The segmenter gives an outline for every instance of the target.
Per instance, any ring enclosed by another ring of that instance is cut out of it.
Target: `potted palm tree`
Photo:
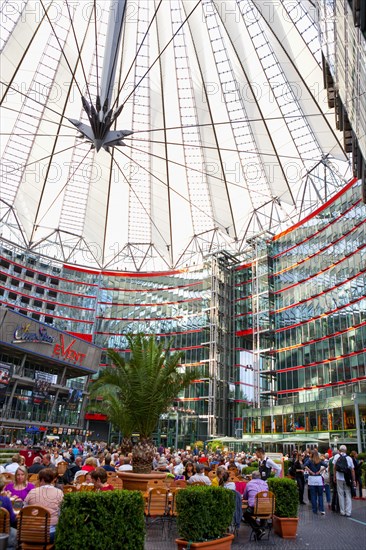
[[[273,520],[274,531],[283,538],[288,539],[296,538],[298,521],[298,513],[299,497],[297,483],[293,479],[287,478],[269,478],[267,481],[270,491],[274,493],[275,497],[275,514]]]
[[[177,519],[177,529],[180,538],[176,540],[178,550],[184,550],[188,548],[192,550],[200,549],[209,550],[230,550],[234,535],[227,532],[232,522],[235,508],[235,493],[228,489],[222,487],[204,486],[190,487],[178,492],[176,497]]]
[[[196,377],[193,371],[182,369],[181,365],[182,353],[178,352],[170,353],[171,342],[164,348],[164,342],[157,342],[154,336],[147,337],[141,334],[127,336],[130,350],[128,362],[117,352],[110,349],[107,353],[112,365],[101,370],[97,380],[92,383],[90,398],[96,400],[92,405],[93,409],[98,409],[108,416],[109,420],[124,434],[124,444],[126,448],[133,434],[139,434],[138,442],[132,446],[132,472],[121,472],[125,488],[139,488],[130,484],[129,480],[135,479],[136,483],[143,481],[141,475],[136,478],[136,474],[143,474],[151,476],[152,464],[155,448],[151,437],[158,423],[160,415],[166,412],[168,408],[181,391]],[[154,476],[166,477],[165,472]],[[147,480],[140,488],[144,490]]]

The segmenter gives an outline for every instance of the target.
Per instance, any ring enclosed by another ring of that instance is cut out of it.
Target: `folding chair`
[[[162,486],[160,486],[149,489],[147,497],[147,504],[145,510],[146,528],[150,527],[153,523],[160,520],[162,523],[162,532],[164,532],[165,521],[168,519],[168,515],[169,511],[168,506],[168,497],[169,493],[168,489]]]
[[[165,487],[164,479],[155,479],[153,480],[149,480],[147,483],[147,490],[158,487]]]
[[[258,493],[255,498],[254,510],[252,515],[253,519],[265,520],[267,524],[268,533],[266,538],[263,537],[261,540],[269,540],[272,527],[273,523],[273,518],[275,506],[275,497],[273,493],[269,491],[263,491]],[[252,540],[252,536],[256,533],[253,527],[250,536],[250,541]]]
[[[172,525],[176,522],[177,515],[176,502],[176,497],[179,491],[185,488],[183,487],[172,487],[170,491],[169,490],[167,505],[167,513],[169,521],[169,532],[171,532]]]
[[[24,507],[20,510],[18,518],[18,550],[54,550],[54,544],[50,542],[50,512],[41,506],[32,505]]]
[[[10,534],[10,515],[7,509],[4,508],[0,508],[0,533]]]
[[[56,469],[57,467],[57,473],[59,477],[63,476],[68,468],[68,463],[65,461],[61,461],[57,464]]]
[[[75,492],[77,492],[77,487],[74,485],[64,485],[62,489],[64,494]]]
[[[123,480],[120,478],[116,476],[112,476],[107,478],[108,483],[114,487],[114,489],[117,489],[122,490],[123,488]]]

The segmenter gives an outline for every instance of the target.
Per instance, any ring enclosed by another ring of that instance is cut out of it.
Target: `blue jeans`
[[[315,513],[319,512],[318,511],[318,507],[320,512],[324,512],[323,493],[323,487],[322,485],[320,486],[310,486],[310,494],[312,507],[312,511]]]

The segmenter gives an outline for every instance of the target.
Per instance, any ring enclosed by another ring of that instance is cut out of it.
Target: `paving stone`
[[[293,540],[285,540],[275,535],[268,541],[249,542],[250,529],[247,525],[241,524],[238,537],[234,540],[233,550],[258,550],[274,546],[278,549],[285,550],[349,550],[366,548],[366,501],[358,500],[353,500],[353,510],[351,518],[344,517],[327,510],[325,516],[313,514],[309,504],[300,507],[300,518],[298,526],[297,538]],[[176,548],[175,541],[177,537],[176,529],[172,528],[170,534],[166,527],[162,537],[161,527],[157,524],[152,526],[148,529],[145,546],[145,550],[172,550]]]

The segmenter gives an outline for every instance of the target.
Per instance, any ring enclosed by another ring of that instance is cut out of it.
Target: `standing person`
[[[334,449],[332,455],[332,456],[329,460],[328,466],[330,481],[330,486],[332,493],[332,495],[331,508],[333,512],[339,513],[339,503],[338,496],[337,487],[334,474],[334,468],[333,463],[336,456],[340,454],[338,449]]]
[[[338,499],[339,499],[340,515],[350,517],[352,512],[352,505],[351,484],[355,487],[356,483],[355,478],[355,472],[353,462],[351,457],[347,456],[347,447],[343,445],[339,447],[340,454],[335,457],[333,462],[334,468],[334,478],[337,485]]]
[[[47,509],[51,513],[50,530],[51,542],[54,541],[55,532],[59,516],[61,504],[64,498],[63,491],[55,487],[53,483],[56,477],[56,471],[50,468],[44,468],[39,473],[39,486],[29,492],[25,499],[25,505],[40,505]]]
[[[290,475],[294,478],[297,484],[299,493],[299,501],[300,505],[305,505],[304,498],[305,481],[304,474],[304,465],[302,456],[301,452],[294,451],[293,454],[292,462],[291,466],[289,470]]]
[[[326,465],[320,458],[318,451],[314,449],[311,451],[310,458],[305,461],[304,465],[309,475],[308,480],[308,484],[310,491],[310,495],[313,513],[317,515],[318,509],[323,516],[325,513],[324,509],[323,492],[323,483],[322,472],[326,469]]]
[[[261,475],[261,479],[265,481],[268,479],[273,469],[275,472],[275,477],[279,477],[281,473],[281,466],[277,464],[271,459],[265,456],[265,452],[263,448],[260,447],[256,449],[256,454],[258,461],[259,467],[259,471]]]
[[[350,454],[351,457],[354,465],[355,476],[356,484],[358,485],[359,493],[359,497],[362,498],[362,469],[363,459],[359,459],[356,451],[352,451]]]
[[[326,468],[325,469],[322,473],[323,478],[324,490],[329,511],[331,508],[331,496],[330,483],[329,462],[329,457],[328,453],[325,453],[324,458],[324,463],[326,464]]]

